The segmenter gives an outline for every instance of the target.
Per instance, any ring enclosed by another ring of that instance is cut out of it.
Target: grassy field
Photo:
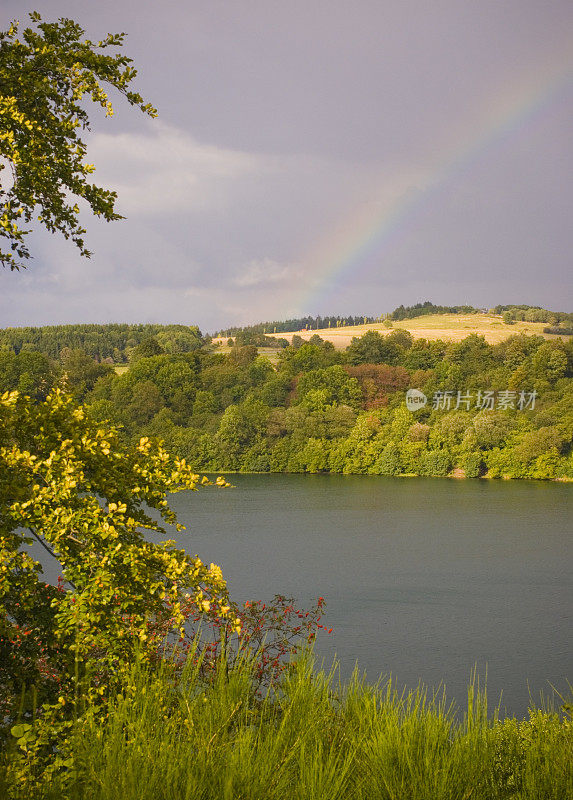
[[[501,316],[485,314],[460,315],[454,314],[421,316],[413,319],[393,322],[393,328],[387,328],[380,322],[364,325],[339,328],[331,328],[275,334],[290,341],[295,333],[306,340],[316,333],[324,339],[332,342],[337,349],[345,349],[350,343],[353,337],[359,337],[371,329],[385,335],[397,329],[408,330],[415,339],[422,338],[430,340],[442,339],[452,341],[460,341],[472,333],[484,336],[490,344],[498,343],[515,334],[540,335],[548,339],[559,338],[542,332],[547,323],[516,322],[511,325],[504,324]]]

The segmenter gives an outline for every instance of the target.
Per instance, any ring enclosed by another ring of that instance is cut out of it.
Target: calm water
[[[232,479],[237,488],[226,490],[210,489],[173,496],[172,504],[189,530],[179,535],[179,544],[204,559],[221,565],[235,599],[270,599],[276,592],[297,597],[302,605],[321,595],[327,599],[327,622],[335,631],[316,648],[329,662],[336,652],[345,675],[358,663],[371,680],[389,672],[408,687],[422,681],[432,687],[444,682],[449,696],[464,704],[468,676],[475,663],[483,677],[486,670],[490,701],[497,702],[503,689],[502,704],[511,714],[525,714],[530,691],[536,699],[553,685],[563,692],[573,680],[573,580],[573,486],[541,482],[503,482],[326,475],[236,475]]]

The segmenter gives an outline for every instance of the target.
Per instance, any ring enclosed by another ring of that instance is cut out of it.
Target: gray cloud
[[[151,122],[118,101],[113,120],[94,119],[88,157],[97,165],[95,180],[119,192],[118,210],[128,219],[111,225],[85,218],[93,259],[81,260],[72,245],[38,231],[33,238],[34,260],[25,274],[0,274],[0,325],[74,321],[145,320],[189,322],[207,329],[301,313],[377,313],[428,298],[445,303],[531,302],[570,310],[572,298],[570,274],[573,147],[571,105],[573,66],[573,6],[564,0],[500,0],[413,2],[409,0],[321,0],[280,3],[267,0],[153,3],[148,0],[36,0],[34,5],[46,19],[67,15],[83,23],[92,39],[115,30],[128,31],[127,49],[139,68],[138,89],[160,109],[160,119]],[[23,17],[20,1],[4,0],[5,18]],[[552,75],[562,76],[561,88],[551,95]],[[390,233],[375,238],[386,219]],[[360,249],[369,235],[376,246]]]

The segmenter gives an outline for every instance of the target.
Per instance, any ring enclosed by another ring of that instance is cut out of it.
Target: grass
[[[547,339],[566,338],[543,333],[543,328],[547,327],[547,323],[516,322],[511,325],[504,324],[501,316],[479,313],[469,315],[447,314],[421,316],[413,319],[393,322],[393,328],[388,328],[381,322],[364,325],[322,329],[307,331],[295,331],[288,333],[272,334],[290,340],[295,333],[308,340],[316,332],[324,339],[332,342],[337,349],[344,349],[350,344],[352,337],[360,337],[369,330],[375,330],[384,335],[396,329],[404,329],[409,331],[415,339],[420,338],[431,340],[440,339],[452,341],[460,341],[473,333],[484,336],[490,344],[498,343],[515,334],[540,335]]]
[[[429,697],[423,688],[399,694],[391,682],[368,686],[357,673],[345,686],[339,682],[335,671],[316,670],[309,655],[299,658],[279,692],[258,697],[252,690],[252,668],[247,661],[228,672],[223,668],[210,686],[201,682],[197,670],[191,665],[176,686],[167,676],[136,671],[133,693],[118,695],[103,726],[88,720],[73,736],[70,754],[77,774],[73,786],[64,787],[56,776],[39,789],[35,797],[82,800],[305,800],[564,800],[573,797],[573,727],[555,713],[533,710],[528,720],[497,720],[495,714],[488,717],[486,695],[475,682],[468,690],[468,707],[464,715],[456,715],[443,696]]]

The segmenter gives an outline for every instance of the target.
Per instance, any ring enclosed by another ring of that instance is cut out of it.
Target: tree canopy
[[[26,241],[33,220],[51,232],[58,232],[75,243],[84,257],[90,255],[83,238],[86,231],[80,224],[78,200],[86,201],[94,215],[109,221],[122,218],[115,210],[116,192],[92,184],[89,178],[96,167],[86,161],[87,148],[80,132],[89,129],[90,120],[82,102],[87,98],[104,109],[106,116],[113,116],[113,108],[106,87],[113,87],[131,104],[153,117],[156,109],[128,87],[136,75],[131,59],[122,53],[108,52],[123,45],[125,34],[109,34],[102,40],[94,42],[84,37],[85,31],[73,20],[62,18],[56,22],[43,22],[38,12],[29,15],[33,25],[24,29],[19,37],[19,22],[14,22],[0,34],[0,232],[7,245],[0,252],[0,264],[13,270],[24,267],[31,256]],[[11,187],[6,173],[11,171],[13,180]]]
[[[230,612],[224,580],[217,565],[208,566],[169,543],[157,543],[144,536],[144,530],[165,534],[162,524],[150,515],[153,510],[167,523],[177,523],[166,502],[166,492],[196,488],[201,480],[184,461],[168,455],[164,449],[143,436],[134,447],[122,448],[113,427],[93,424],[71,398],[56,391],[39,403],[12,391],[0,397],[0,663],[0,711],[11,714],[11,705],[28,685],[46,685],[46,675],[53,675],[53,691],[63,691],[61,683],[73,673],[69,661],[79,663],[83,672],[95,664],[98,671],[114,669],[132,657],[136,647],[147,649],[151,623],[169,618],[167,629],[176,629],[182,624],[181,603],[192,601],[199,610],[224,616]],[[40,565],[23,546],[36,538],[60,563],[64,582],[60,590],[44,582]]]

